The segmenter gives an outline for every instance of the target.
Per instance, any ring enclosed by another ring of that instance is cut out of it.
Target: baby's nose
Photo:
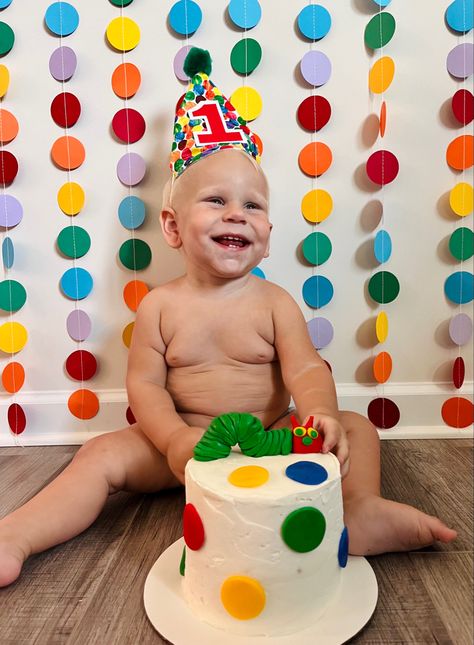
[[[247,219],[245,210],[241,207],[237,206],[231,206],[224,212],[224,219],[225,221],[241,223],[246,223]]]

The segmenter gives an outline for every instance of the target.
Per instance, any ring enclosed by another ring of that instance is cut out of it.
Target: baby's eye
[[[251,202],[250,202],[245,205],[246,208],[254,210],[260,210],[260,206],[258,204]]]
[[[208,202],[222,205],[224,204],[224,200],[222,198],[218,197],[211,197],[205,200]]]

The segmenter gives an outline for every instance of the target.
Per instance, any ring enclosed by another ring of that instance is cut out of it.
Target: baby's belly
[[[201,369],[193,367],[168,368],[167,389],[172,397],[177,411],[190,426],[207,427],[210,421],[218,415],[230,412],[248,412],[260,418],[264,426],[268,426],[285,412],[288,407],[290,398],[282,379],[278,363],[267,363],[230,366],[207,366]]]

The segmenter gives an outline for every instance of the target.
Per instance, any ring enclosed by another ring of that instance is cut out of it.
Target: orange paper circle
[[[6,144],[12,141],[17,136],[19,129],[18,121],[14,115],[10,112],[2,108],[0,111],[0,144]]]
[[[134,326],[134,322],[130,322],[132,323],[127,324],[122,333],[122,338],[123,342],[127,348],[129,348],[131,344],[132,337]]]
[[[85,150],[83,145],[79,140],[74,137],[66,135],[59,138],[55,141],[51,149],[51,155],[54,163],[62,169],[71,170],[78,168],[84,162],[85,156]]]
[[[456,170],[464,170],[469,168],[473,165],[474,141],[474,135],[462,135],[455,138],[448,146],[446,153],[446,159],[449,166]]]
[[[137,280],[132,280],[125,285],[123,292],[123,297],[126,304],[132,311],[137,311],[139,305],[141,301],[144,297],[149,291],[148,287],[143,281]]]
[[[141,82],[141,75],[139,69],[134,64],[126,62],[119,65],[114,71],[111,78],[112,88],[116,95],[124,99],[133,97],[139,89]]]
[[[380,383],[385,383],[389,378],[391,374],[392,368],[392,359],[389,353],[385,352],[381,352],[375,357],[373,365],[373,370],[374,376],[376,381]]]
[[[386,125],[386,103],[387,102],[383,101],[381,107],[379,121],[379,129],[380,135],[383,139],[385,133]]]
[[[315,177],[322,175],[330,166],[332,162],[332,153],[329,147],[325,144],[321,142],[311,142],[304,147],[299,153],[298,162],[300,167],[303,172],[310,176]]]
[[[68,407],[71,413],[74,416],[80,419],[89,419],[95,417],[99,409],[99,401],[97,395],[93,392],[87,389],[81,389],[72,393],[68,401]]]
[[[20,363],[12,361],[6,365],[2,373],[2,383],[5,390],[10,393],[16,393],[22,388],[25,378],[25,372],[23,367]]]
[[[446,424],[455,428],[462,428],[470,426],[473,422],[474,418],[473,412],[474,408],[473,403],[469,400],[462,397],[452,397],[444,402],[441,413],[442,413],[442,417]]]

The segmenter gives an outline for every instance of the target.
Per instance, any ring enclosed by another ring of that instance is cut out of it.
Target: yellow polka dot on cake
[[[266,596],[265,591],[261,584],[255,579],[245,576],[230,576],[223,583],[221,589],[221,600],[224,607],[229,614],[235,618],[241,620],[247,620],[257,617],[263,610],[266,603]]]
[[[259,466],[245,466],[236,469],[229,474],[228,481],[233,485],[237,487],[250,488],[258,487],[266,483],[269,478],[269,472],[266,468]]]

